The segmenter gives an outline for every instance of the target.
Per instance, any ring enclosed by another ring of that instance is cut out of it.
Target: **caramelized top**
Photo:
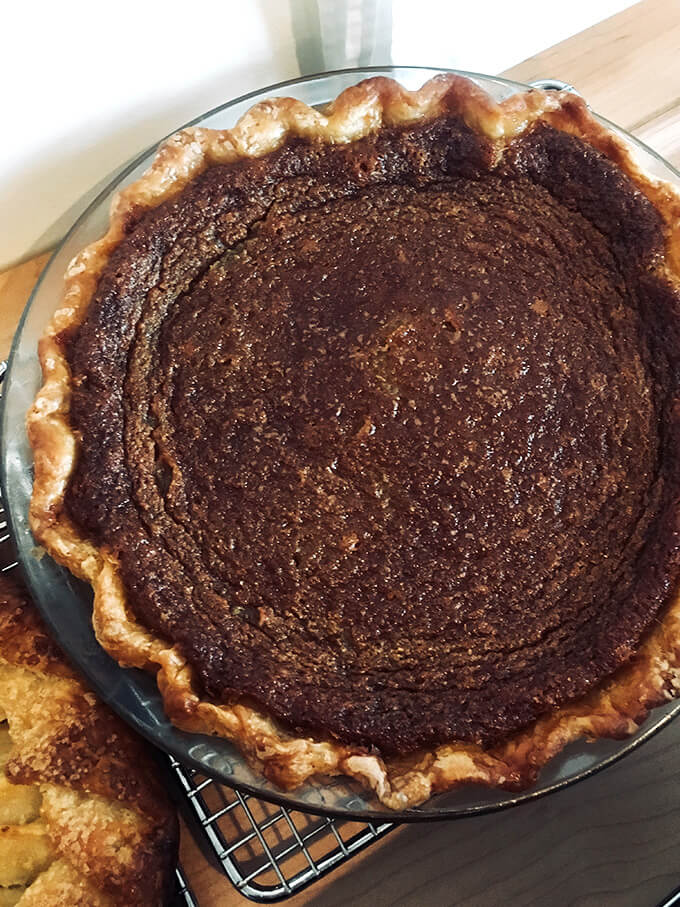
[[[72,421],[84,441],[66,504],[77,524],[118,555],[132,607],[141,620],[185,651],[207,696],[219,702],[247,696],[290,726],[395,753],[454,739],[492,745],[558,704],[580,695],[627,660],[675,587],[678,570],[676,420],[670,408],[677,371],[676,296],[653,270],[664,247],[660,216],[613,164],[579,140],[543,126],[514,142],[499,161],[458,119],[442,119],[421,127],[388,131],[345,147],[293,142],[263,159],[209,169],[177,197],[130,224],[128,236],[114,253],[68,355],[74,372]]]

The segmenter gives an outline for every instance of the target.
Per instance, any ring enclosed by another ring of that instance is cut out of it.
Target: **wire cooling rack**
[[[206,857],[244,897],[260,902],[282,900],[298,892],[348,860],[395,828],[391,823],[374,824],[333,819],[290,810],[239,792],[202,775],[170,758],[170,766],[180,801],[180,808],[197,843]],[[19,568],[0,495],[0,573]],[[172,907],[200,907],[182,870],[176,870],[177,885]],[[0,400],[6,363],[0,361]]]
[[[392,823],[376,824],[335,819],[299,812],[261,800],[215,782],[171,759],[171,763],[200,831],[194,835],[202,835],[213,860],[241,894],[254,901],[265,902],[284,899],[298,892],[382,837],[395,827]]]

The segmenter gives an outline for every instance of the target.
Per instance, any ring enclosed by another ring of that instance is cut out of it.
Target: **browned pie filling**
[[[579,139],[541,125],[513,142],[501,161],[459,119],[449,118],[339,146],[294,141],[262,159],[209,168],[174,199],[139,217],[110,259],[82,326],[68,344],[75,385],[70,419],[83,441],[65,505],[94,541],[117,554],[132,606],[146,625],[180,646],[197,672],[203,694],[214,701],[253,700],[290,727],[380,748],[387,755],[455,739],[493,745],[552,708],[585,692],[627,660],[674,590],[680,561],[676,503],[680,489],[678,418],[671,408],[678,372],[677,296],[651,269],[663,251],[662,222],[654,207],[610,161]]]

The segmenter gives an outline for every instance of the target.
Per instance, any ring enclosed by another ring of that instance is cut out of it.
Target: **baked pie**
[[[93,585],[97,639],[121,663],[155,671],[169,717],[182,729],[226,736],[272,781],[291,790],[313,774],[353,776],[398,810],[466,781],[514,789],[529,785],[547,760],[575,737],[630,734],[653,706],[678,690],[680,532],[678,195],[641,173],[622,141],[596,122],[578,96],[532,90],[497,103],[472,82],[453,75],[436,77],[414,93],[379,77],[344,91],[323,114],[289,98],[258,104],[231,130],[186,129],[164,143],[147,173],[115,198],[108,234],[78,255],[67,272],[65,295],[39,346],[45,380],[28,420],[36,467],[31,513],[33,532],[53,557]]]
[[[175,813],[158,778],[158,771],[141,741],[88,690],[66,664],[19,583],[4,575],[0,576],[0,907],[17,904],[21,907],[106,907],[166,904],[173,888],[179,829]]]

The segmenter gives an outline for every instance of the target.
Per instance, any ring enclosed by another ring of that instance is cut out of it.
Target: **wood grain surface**
[[[0,359],[7,359],[13,335],[23,309],[38,278],[49,258],[51,253],[46,253],[4,272],[0,273]]]
[[[594,777],[534,803],[491,816],[399,829],[336,872],[285,903],[295,907],[304,904],[319,907],[372,907],[434,905],[534,907],[652,907],[680,881],[680,722],[676,722],[623,761]],[[680,0],[645,0],[618,15],[512,68],[506,75],[522,81],[555,76],[572,84],[584,95],[595,110],[633,132],[680,167]],[[47,257],[43,256],[0,275],[0,357],[5,357],[18,317]],[[188,834],[183,835],[182,860],[201,907],[233,907],[247,903],[203,858]]]
[[[581,33],[513,67],[504,74],[522,81],[553,77],[569,82],[586,96],[593,109],[629,131],[635,131],[680,103],[680,3],[676,0],[645,0]]]

